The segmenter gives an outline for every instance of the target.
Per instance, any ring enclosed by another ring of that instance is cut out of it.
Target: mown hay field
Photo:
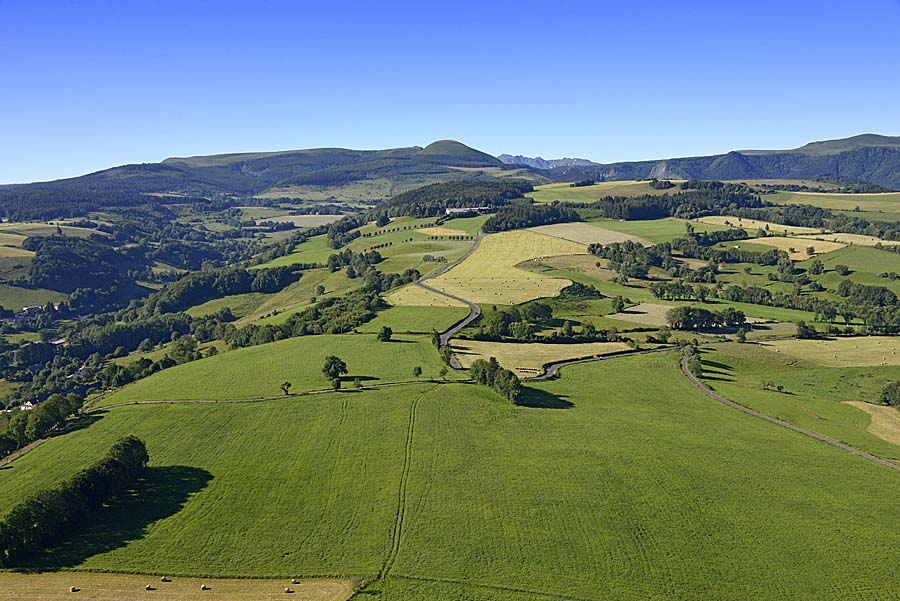
[[[521,378],[541,375],[543,365],[559,361],[611,354],[630,350],[626,343],[610,342],[577,343],[569,344],[493,342],[456,339],[452,341],[451,348],[462,366],[468,368],[478,359],[487,360],[491,357],[495,357],[502,367],[513,371]]]
[[[851,245],[874,246],[879,244],[887,246],[898,245],[900,241],[893,240],[886,240],[873,236],[860,234],[840,233],[834,233],[798,236],[801,238],[812,238],[839,243],[846,245]]]
[[[423,228],[420,228],[416,231],[431,236],[465,236],[469,233],[463,230],[441,227],[427,227]]]
[[[608,315],[609,318],[632,322],[638,324],[659,327],[667,325],[666,314],[675,306],[652,303],[642,303],[628,308],[625,311]]]
[[[413,307],[466,307],[465,303],[449,298],[441,294],[436,293],[415,284],[409,284],[392,291],[385,295],[386,300],[393,305],[400,307],[406,306]]]
[[[846,245],[841,243],[815,239],[784,237],[775,236],[771,237],[754,238],[734,243],[739,247],[745,244],[770,246],[786,252],[792,260],[804,260],[810,257],[806,249],[810,247],[814,248],[814,254],[823,254],[844,248]]]
[[[325,356],[336,355],[347,363],[349,374],[345,376],[345,387],[351,388],[356,377],[366,384],[413,380],[413,366],[422,366],[424,378],[436,378],[443,365],[434,346],[427,336],[398,336],[390,342],[379,342],[374,335],[348,335],[303,336],[227,352],[167,369],[123,387],[100,401],[100,405],[147,400],[180,400],[184,399],[223,400],[276,396],[281,394],[280,385],[286,381],[293,383],[291,391],[296,392],[329,388],[332,382],[321,372]]]
[[[822,230],[816,228],[784,225],[760,220],[728,216],[705,216],[694,220],[700,223],[725,226],[744,229],[750,234],[754,234],[761,229],[775,235],[814,234],[819,234]]]
[[[780,204],[806,204],[834,210],[844,210],[853,211],[858,207],[864,211],[878,211],[895,212],[900,210],[900,192],[867,194],[846,194],[799,192],[780,192],[763,197],[768,201]]]
[[[652,243],[639,237],[600,227],[589,223],[579,222],[573,223],[564,223],[532,227],[530,231],[563,239],[586,245],[597,243],[605,245],[620,242],[631,241],[650,247]]]
[[[48,559],[74,569],[271,577],[329,574],[372,575],[388,565],[390,576],[368,588],[386,601],[422,599],[523,601],[534,598],[724,600],[803,598],[829,600],[890,598],[900,593],[900,575],[883,553],[900,545],[900,516],[885,510],[900,494],[900,482],[893,471],[726,407],[702,395],[680,374],[676,355],[660,354],[565,367],[559,380],[528,385],[522,406],[514,407],[485,388],[469,384],[420,384],[391,389],[242,404],[129,406],[111,409],[89,426],[51,440],[0,472],[0,508],[68,476],[102,455],[114,439],[128,432],[147,440],[153,466],[136,495],[105,509],[98,524],[70,534],[73,542],[51,553]]]
[[[796,339],[774,340],[759,343],[765,348],[826,367],[872,366],[879,365],[900,365],[900,337],[891,337],[874,336],[870,337],[837,338],[825,340],[802,340]]]
[[[0,573],[0,600],[19,601],[53,601],[70,600],[74,598],[96,601],[127,601],[147,599],[162,601],[191,601],[211,598],[222,601],[272,601],[285,598],[284,588],[289,588],[295,592],[290,597],[311,601],[344,601],[350,598],[354,591],[354,581],[350,579],[309,579],[297,584],[290,584],[290,579],[236,579],[172,578],[164,583],[158,578],[143,575],[59,572],[30,574]],[[69,589],[72,585],[79,589],[74,595]],[[201,591],[201,584],[210,588],[206,591]],[[147,584],[154,588],[150,591],[144,590]]]
[[[584,245],[524,230],[519,230],[488,235],[483,238],[477,250],[461,263],[427,282],[436,289],[476,303],[516,304],[537,298],[556,296],[562,288],[569,285],[571,281],[528,272],[516,267],[519,263],[537,258],[562,255],[583,254],[587,251]],[[391,302],[399,302],[393,296]]]

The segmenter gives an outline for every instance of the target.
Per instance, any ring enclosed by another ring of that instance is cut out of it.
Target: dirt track
[[[856,455],[883,466],[900,471],[900,466],[820,434],[754,410],[726,398],[714,392],[697,379],[687,368],[687,358],[685,355],[680,362],[681,371],[696,388],[709,397],[728,406],[771,423],[815,439]]]

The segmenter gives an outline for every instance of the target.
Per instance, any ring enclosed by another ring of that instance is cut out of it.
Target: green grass
[[[328,247],[327,242],[327,236],[323,234],[315,236],[296,246],[292,253],[274,259],[266,263],[254,267],[257,268],[268,268],[295,264],[298,263],[319,263],[324,265],[330,256],[337,251]]]
[[[50,301],[56,302],[65,299],[66,295],[62,293],[45,289],[32,289],[0,284],[0,306],[17,311],[26,306],[43,305]]]
[[[213,299],[204,303],[189,308],[185,312],[194,317],[201,317],[215,313],[225,308],[230,308],[234,316],[240,318],[252,312],[260,306],[270,295],[263,293],[256,292],[243,294],[231,295],[219,298]]]
[[[526,196],[534,199],[536,203],[550,203],[556,200],[563,202],[592,202],[607,196],[623,196],[628,197],[649,194],[657,194],[676,193],[681,190],[676,186],[667,190],[658,190],[651,188],[648,181],[611,181],[598,183],[591,186],[571,187],[569,183],[557,183],[537,186],[533,192],[525,194]]]
[[[863,211],[875,211],[896,212],[900,211],[900,193],[864,194],[803,193],[797,192],[779,192],[774,194],[762,196],[764,200],[779,204],[803,204],[816,206],[829,209],[852,211],[858,207]]]
[[[469,312],[467,308],[457,307],[415,307],[397,306],[379,312],[376,318],[358,328],[360,332],[374,333],[379,331],[382,326],[390,326],[395,333],[430,333],[433,328],[439,331],[443,331],[464,318]]]
[[[512,407],[486,389],[472,385],[414,385],[378,391],[332,394],[259,403],[134,406],[111,409],[90,426],[51,440],[0,473],[0,508],[65,477],[99,457],[116,437],[128,432],[146,439],[154,465],[138,496],[104,511],[100,524],[87,532],[72,532],[72,543],[50,557],[63,565],[84,569],[249,576],[376,573],[387,561],[392,577],[370,587],[387,601],[422,599],[522,601],[539,598],[620,599],[887,599],[900,594],[900,576],[884,552],[900,545],[900,517],[888,509],[900,493],[896,472],[731,409],[698,393],[679,372],[675,352],[564,368],[561,379],[534,385],[525,399],[533,407]],[[392,536],[398,515],[401,527],[394,546]]]
[[[490,216],[488,215],[478,215],[480,216],[451,219],[443,223],[438,227],[444,227],[450,229],[456,229],[465,231],[474,236]]]
[[[423,378],[436,378],[442,365],[437,352],[428,337],[399,336],[390,343],[379,342],[374,335],[323,335],[297,337],[262,345],[240,349],[170,368],[126,386],[100,401],[104,405],[141,400],[198,399],[243,399],[281,394],[280,385],[286,380],[293,384],[292,392],[328,388],[331,382],[320,372],[326,355],[337,355],[348,364],[347,387],[356,376],[362,378],[365,384],[413,380],[412,367],[418,365],[423,368]]]
[[[647,220],[621,221],[613,219],[600,219],[590,221],[593,225],[615,231],[636,236],[657,244],[670,241],[676,238],[686,236],[686,220],[674,218],[663,218],[665,219]],[[695,231],[720,231],[728,228],[722,226],[692,222]]]
[[[890,459],[900,459],[900,448],[869,433],[866,429],[870,420],[867,414],[840,401],[854,400],[877,403],[881,389],[887,382],[900,380],[900,366],[887,366],[827,368],[754,345],[741,345],[734,343],[721,346],[703,354],[707,383],[727,397],[750,407]],[[784,392],[763,389],[763,382],[784,386]]]

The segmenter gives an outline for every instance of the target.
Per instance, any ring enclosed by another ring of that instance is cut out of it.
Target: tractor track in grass
[[[406,517],[407,494],[409,475],[411,467],[413,444],[418,405],[422,398],[435,388],[430,389],[416,396],[410,404],[408,426],[404,448],[404,459],[398,491],[398,497],[397,508],[391,538],[391,548],[382,567],[379,577],[384,577],[389,574],[398,556],[402,540],[403,528]]]
[[[888,461],[866,452],[823,435],[757,411],[726,398],[718,394],[709,388],[690,372],[687,367],[687,355],[680,360],[681,371],[688,379],[694,387],[707,396],[728,406],[758,418],[825,443],[853,454],[885,467],[895,470],[900,471],[900,465]]]

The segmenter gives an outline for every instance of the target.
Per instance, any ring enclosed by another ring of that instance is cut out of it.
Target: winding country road
[[[888,468],[900,471],[900,465],[895,464],[868,453],[812,431],[757,411],[728,399],[712,391],[690,372],[687,367],[687,355],[681,359],[681,371],[696,388],[707,396],[728,406],[771,423],[815,439],[835,447],[851,453]]]

